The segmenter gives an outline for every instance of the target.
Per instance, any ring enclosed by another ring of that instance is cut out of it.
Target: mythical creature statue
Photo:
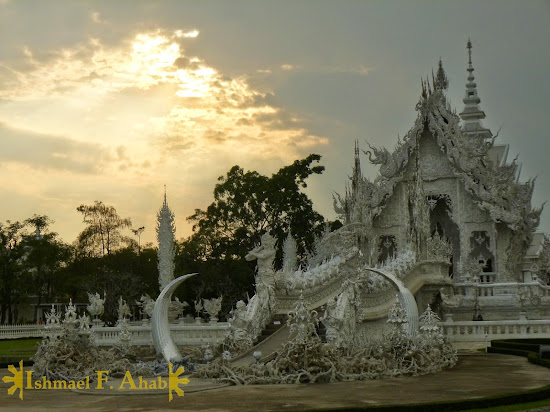
[[[440,289],[440,294],[442,301],[445,306],[450,308],[452,307],[456,307],[460,306],[464,296],[462,295],[455,295],[453,291],[450,295],[445,294],[443,288]]]
[[[405,158],[392,155],[386,148],[378,149],[374,147],[369,144],[371,151],[363,151],[369,157],[369,161],[373,164],[380,164],[380,175],[385,178],[389,179],[393,177],[399,172],[403,169]]]
[[[152,317],[155,300],[151,298],[148,294],[145,294],[141,296],[139,301],[136,301],[136,304],[140,307],[143,314],[150,318]]]
[[[120,322],[124,320],[125,321],[127,317],[129,317],[131,313],[129,307],[125,301],[123,299],[121,295],[119,299],[118,312],[118,321]]]
[[[176,297],[175,300],[171,301],[168,308],[168,317],[169,321],[173,321],[177,319],[182,313],[184,308],[190,305],[185,301],[181,302],[180,303],[179,298]],[[153,305],[154,307],[154,303],[153,301]]]
[[[102,315],[104,311],[104,299],[101,299],[99,293],[92,294],[88,293],[89,303],[91,304],[87,305],[87,309],[90,314],[93,318],[96,318]]]
[[[210,320],[214,322],[217,321],[217,317],[220,311],[221,311],[221,307],[222,297],[217,297],[219,298],[205,299],[203,300],[203,304],[204,308],[209,315],[210,316]]]

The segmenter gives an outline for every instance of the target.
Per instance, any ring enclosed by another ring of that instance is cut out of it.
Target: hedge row
[[[527,357],[529,362],[535,364],[549,368],[550,368],[550,359],[543,359],[539,358],[537,353],[530,352]]]
[[[540,344],[544,343],[535,343],[530,340],[526,342],[503,340],[495,340],[491,342],[491,347],[500,348],[504,348],[518,350],[534,352],[538,353]],[[547,340],[546,344],[550,344],[550,341]]]
[[[490,353],[497,353],[510,355],[526,357],[531,353],[535,353],[535,352],[524,350],[513,349],[501,347],[493,347],[491,346],[487,348],[487,352]],[[536,354],[538,355],[538,348]]]
[[[14,359],[16,358],[4,357],[0,357],[0,369],[8,368],[10,364],[11,365],[15,365],[13,366],[18,367],[19,363],[22,359],[20,358]],[[28,360],[23,360],[23,365],[26,366],[33,366],[34,362],[30,360],[26,359]]]
[[[531,339],[513,339],[497,340],[491,341],[491,343],[496,342],[504,342],[513,343],[526,344],[524,343],[531,344],[550,344],[550,339],[546,338],[535,338]]]

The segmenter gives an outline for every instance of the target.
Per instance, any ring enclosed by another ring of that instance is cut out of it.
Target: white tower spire
[[[174,265],[175,249],[174,245],[175,241],[175,216],[168,206],[165,185],[164,203],[157,215],[157,226],[156,230],[157,234],[157,239],[159,244],[158,257],[159,283],[160,291],[162,291],[166,285],[174,279],[174,275],[175,263]]]
[[[466,85],[466,93],[463,102],[465,105],[464,109],[460,114],[461,119],[464,121],[462,128],[463,132],[468,135],[476,135],[485,139],[491,139],[492,135],[491,131],[483,126],[481,120],[486,117],[485,113],[479,108],[480,99],[478,95],[475,80],[473,73],[474,69],[472,63],[471,55],[472,49],[472,44],[469,38],[468,40],[467,46],[469,59],[467,71],[469,72]]]

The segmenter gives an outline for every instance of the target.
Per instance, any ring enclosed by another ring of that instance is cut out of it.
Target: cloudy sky
[[[34,214],[47,214],[56,221],[53,228],[70,243],[84,227],[76,206],[99,200],[116,207],[122,216],[131,218],[135,227],[146,226],[142,240],[154,241],[155,213],[161,207],[164,183],[168,187],[168,201],[176,216],[178,238],[191,233],[185,218],[211,202],[215,180],[234,164],[269,175],[309,153],[321,153],[326,172],[310,179],[308,191],[318,212],[333,220],[331,191],[341,192],[351,171],[354,140],[390,147],[411,127],[416,115],[414,108],[420,93],[420,78],[429,75],[441,57],[451,84],[447,95],[460,113],[465,86],[468,36],[472,39],[475,74],[486,125],[495,132],[502,128],[497,142],[510,144],[511,158],[519,154],[523,178],[538,176],[533,204],[537,205],[550,198],[550,134],[548,123],[550,104],[550,2],[539,1],[265,1],[52,1],[0,0],[0,184],[1,188],[0,220],[23,220]],[[541,228],[550,232],[550,207],[546,207]],[[363,173],[373,177],[377,170],[363,159]]]

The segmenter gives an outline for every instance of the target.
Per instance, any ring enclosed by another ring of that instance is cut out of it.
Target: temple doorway
[[[452,220],[452,204],[449,195],[432,195],[427,197],[427,201],[430,208],[430,234],[432,237],[437,236],[449,242],[452,247],[452,253],[450,260],[449,276],[453,277],[453,273],[457,273],[457,265],[460,259],[460,231],[458,225]]]

